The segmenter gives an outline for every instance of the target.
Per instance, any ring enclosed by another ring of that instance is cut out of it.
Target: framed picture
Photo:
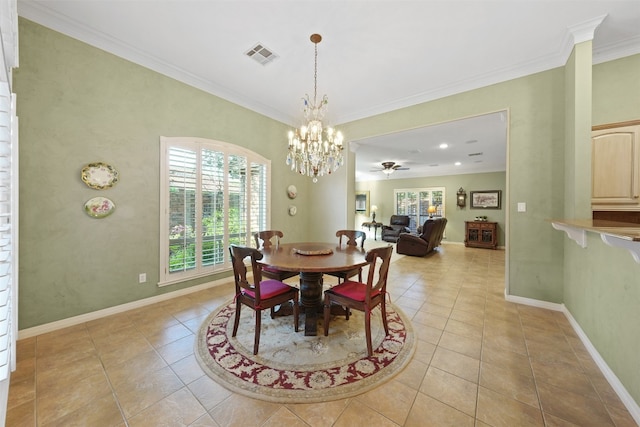
[[[369,200],[369,191],[365,191],[361,192],[355,192],[355,210],[357,214],[360,214],[365,216],[369,216],[370,201]]]
[[[501,209],[501,190],[493,190],[489,191],[470,191],[470,207],[477,209]]]

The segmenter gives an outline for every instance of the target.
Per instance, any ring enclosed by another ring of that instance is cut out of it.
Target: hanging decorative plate
[[[118,182],[118,173],[116,169],[110,165],[100,162],[87,164],[82,170],[81,177],[83,182],[89,187],[100,190],[112,187],[114,185]]]
[[[94,218],[103,218],[111,214],[115,210],[115,206],[113,202],[109,199],[102,197],[94,197],[86,202],[84,206],[85,213],[90,216]]]
[[[295,199],[297,196],[297,188],[293,185],[289,185],[287,189],[287,194],[290,199]]]

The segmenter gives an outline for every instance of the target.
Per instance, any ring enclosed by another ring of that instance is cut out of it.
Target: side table
[[[383,226],[383,224],[379,222],[371,221],[373,222],[366,222],[362,223],[361,227],[367,227],[370,232],[371,227],[375,228],[374,229],[374,240],[377,240],[377,231],[379,227],[381,229]]]

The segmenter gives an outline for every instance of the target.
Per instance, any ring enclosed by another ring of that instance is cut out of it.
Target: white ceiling
[[[590,21],[604,18],[594,36],[594,63],[640,53],[640,0],[555,0],[329,1],[325,0],[247,1],[196,0],[151,1],[109,0],[18,0],[18,11],[21,16],[290,125],[300,125],[302,96],[313,93],[314,50],[309,35],[320,33],[324,38],[318,46],[318,96],[329,95],[328,121],[335,125],[564,65],[577,34]],[[472,139],[483,141],[487,133],[502,133],[502,128],[485,130],[482,119],[475,119],[472,131],[447,125],[418,138],[425,141],[451,140],[452,149],[432,152],[428,162],[442,164],[467,155],[471,145],[465,142]],[[358,173],[368,173],[374,164],[389,160],[409,165],[410,171],[397,171],[392,177],[406,177],[419,170],[420,156],[410,156],[401,136],[416,135],[412,132],[394,136],[392,145],[367,155],[367,146],[381,145],[383,138],[361,142],[356,156]],[[244,54],[258,43],[273,51],[279,57],[267,65],[259,64]],[[487,153],[500,153],[504,168],[504,141],[501,146],[482,148],[485,156],[484,166],[497,167]],[[479,164],[465,162],[455,173],[461,173],[469,165],[479,168]],[[441,159],[436,153],[458,155]],[[454,134],[446,135],[446,129],[456,129]]]

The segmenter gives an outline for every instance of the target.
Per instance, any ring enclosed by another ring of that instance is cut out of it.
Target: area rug
[[[196,343],[195,355],[203,370],[214,380],[230,390],[252,398],[283,403],[308,403],[346,398],[360,394],[380,385],[401,371],[411,359],[416,345],[415,337],[410,322],[400,309],[387,303],[389,335],[385,336],[379,309],[373,309],[371,322],[372,330],[373,356],[367,357],[363,312],[353,311],[348,321],[342,316],[332,316],[328,337],[324,337],[322,325],[318,325],[319,336],[304,336],[304,322],[301,314],[300,331],[295,333],[292,316],[284,316],[271,319],[267,311],[263,313],[262,330],[258,355],[253,355],[253,347],[255,319],[253,310],[243,308],[237,336],[231,338],[236,304],[229,302],[209,315],[200,328]]]

